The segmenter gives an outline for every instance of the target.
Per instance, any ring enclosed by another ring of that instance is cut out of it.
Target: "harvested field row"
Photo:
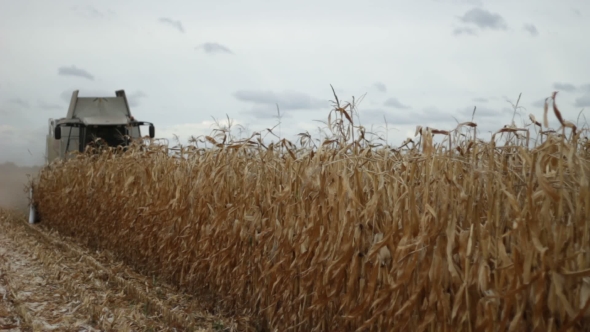
[[[20,320],[22,331],[36,330],[81,331],[226,331],[236,330],[228,320],[206,313],[196,301],[164,284],[138,274],[104,254],[91,253],[68,241],[25,224],[24,218],[7,211],[0,211],[0,227],[3,231],[0,237],[0,268],[3,283],[12,308],[11,326]]]
[[[35,199],[42,222],[61,233],[75,235],[92,248],[107,249],[148,275],[156,275],[193,293],[212,292],[221,298],[224,309],[260,317],[270,331],[497,331],[501,330],[574,331],[590,326],[590,201],[588,145],[580,130],[563,120],[556,106],[554,112],[564,127],[561,135],[549,132],[532,117],[533,129],[505,127],[489,143],[476,139],[473,122],[464,123],[452,130],[418,128],[420,142],[407,141],[401,149],[379,147],[366,140],[364,128],[353,125],[350,104],[342,108],[338,102],[328,122],[334,136],[316,148],[305,144],[299,148],[285,140],[269,146],[255,136],[240,142],[228,137],[205,137],[215,146],[181,148],[180,154],[170,158],[167,148],[153,144],[121,153],[102,152],[82,154],[66,163],[57,162],[44,169],[34,187]],[[531,131],[538,127],[543,143],[531,147]],[[432,135],[441,135],[445,139],[437,145]]]
[[[9,294],[9,292],[3,271],[0,275],[0,331],[19,332],[28,332],[32,330],[23,320],[19,312],[23,308],[17,308],[11,299],[13,296]]]

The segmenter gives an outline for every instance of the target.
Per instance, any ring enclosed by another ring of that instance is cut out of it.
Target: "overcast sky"
[[[575,122],[579,112],[590,105],[590,51],[586,35],[590,28],[590,2],[586,0],[551,1],[547,0],[418,0],[412,1],[386,0],[327,0],[271,1],[253,0],[231,1],[166,1],[0,0],[0,162],[11,161],[24,165],[43,164],[48,118],[65,117],[72,90],[80,89],[80,96],[114,95],[116,89],[125,89],[131,100],[132,112],[137,119],[155,122],[157,136],[171,139],[176,133],[184,143],[191,135],[209,134],[213,128],[212,116],[223,121],[226,115],[253,131],[263,130],[277,124],[276,103],[283,113],[281,135],[295,141],[297,134],[307,130],[317,137],[318,120],[326,120],[332,99],[331,83],[342,100],[364,97],[358,108],[361,122],[365,127],[382,127],[384,115],[390,125],[389,142],[398,145],[420,125],[452,130],[458,121],[470,120],[473,107],[478,106],[475,119],[480,125],[481,137],[490,138],[488,131],[500,128],[512,120],[511,104],[522,93],[521,105],[525,107],[515,121],[520,125],[532,112],[542,120],[542,101],[558,89],[557,102],[567,119]],[[550,116],[550,125],[559,127],[554,116]]]

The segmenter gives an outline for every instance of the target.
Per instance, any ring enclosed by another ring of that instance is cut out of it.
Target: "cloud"
[[[214,130],[226,128],[229,126],[228,120],[224,116],[219,119],[199,122],[169,125],[163,125],[156,128],[156,138],[164,138],[169,140],[170,146],[176,145],[175,136],[177,136],[182,145],[187,145],[191,136],[197,137],[205,135],[215,135]],[[230,119],[231,123],[231,131],[232,135],[240,136],[239,135],[240,126],[243,126],[240,121],[234,119]]]
[[[53,104],[47,103],[43,101],[39,100],[37,104],[37,107],[42,109],[49,110],[67,110],[67,108],[64,108],[64,106],[57,104]]]
[[[140,91],[136,91],[136,92],[129,94],[127,94],[127,98],[130,108],[131,108],[139,106],[140,102],[140,99],[147,97],[147,96],[144,92]]]
[[[251,102],[258,106],[263,105],[271,105],[276,109],[276,103],[281,110],[307,110],[328,107],[329,103],[326,101],[314,98],[307,94],[295,91],[287,91],[279,92],[256,90],[240,90],[233,93],[234,98],[246,102]]]
[[[476,102],[487,103],[488,101],[488,99],[479,97],[480,98],[474,98],[473,101]]]
[[[0,142],[5,142],[9,139],[12,139],[12,136],[16,134],[17,131],[15,127],[7,125],[1,124],[0,125]]]
[[[577,107],[590,107],[590,93],[587,93],[582,96],[578,98],[575,99],[575,101],[574,105]]]
[[[84,69],[78,68],[76,66],[72,65],[71,67],[67,67],[63,66],[58,68],[58,75],[63,76],[75,76],[85,78],[93,81],[94,80],[94,76]]]
[[[72,6],[71,9],[79,14],[88,18],[99,19],[109,19],[115,16],[117,14],[112,10],[110,10],[102,11],[92,6],[87,6],[83,8],[76,6]]]
[[[396,120],[400,115],[395,113],[390,110],[379,108],[372,108],[370,109],[361,110],[358,115],[362,124],[364,125],[373,124],[385,124],[386,121],[389,124],[400,124]],[[354,120],[357,121],[356,115]]]
[[[468,106],[458,110],[458,112],[453,116],[460,122],[472,121],[476,123],[478,132],[495,132],[501,129],[503,126],[511,123],[514,116],[514,121],[517,126],[525,119],[529,118],[519,111],[515,114],[513,109],[506,107],[499,108],[483,107],[476,107],[474,112],[474,106]],[[455,121],[454,126],[458,125]]]
[[[392,124],[392,119],[397,118],[395,117],[399,116],[390,110],[379,108],[370,108],[368,109],[360,110],[358,114],[360,121],[363,125],[374,124],[385,124],[385,119],[388,124]],[[355,114],[354,120],[356,123],[357,118]]]
[[[472,114],[475,120],[479,118],[496,118],[500,119],[503,116],[512,115],[514,111],[508,107],[504,107],[500,109],[496,109],[485,107],[476,107],[474,116],[473,114],[474,107],[469,106],[459,110],[459,116],[465,118],[471,119]]]
[[[453,34],[456,35],[460,35],[464,34],[469,35],[477,35],[477,34],[474,29],[466,27],[458,27],[453,30]]]
[[[431,106],[415,112],[397,111],[393,111],[379,108],[362,110],[359,113],[361,123],[366,124],[385,124],[384,116],[387,121],[387,124],[392,126],[401,125],[420,125],[424,126],[454,122],[452,114],[443,112],[437,108]]]
[[[431,0],[437,2],[441,2],[452,3],[460,5],[469,5],[478,6],[482,5],[482,0]]]
[[[180,31],[178,32],[184,33],[185,31],[183,27],[182,22],[179,20],[175,20],[168,18],[163,17],[159,18],[159,20],[160,23],[169,25],[173,27],[178,30]]]
[[[208,42],[200,45],[195,48],[196,49],[203,49],[204,52],[210,54],[223,53],[234,54],[229,48],[221,44],[212,42]]]
[[[576,16],[581,17],[582,15],[580,11],[580,10],[573,8],[575,9],[572,9],[573,12]]]
[[[481,29],[503,30],[507,30],[507,25],[504,19],[501,15],[497,13],[493,13],[487,10],[479,8],[473,8],[465,13],[462,17],[457,18],[464,23],[471,24],[475,25]]]
[[[572,84],[568,83],[555,82],[553,85],[553,88],[557,90],[569,92],[573,92],[576,91],[576,86]]]
[[[387,90],[387,88],[385,84],[381,82],[377,82],[372,85],[380,92],[386,92]]]
[[[280,117],[284,119],[293,117],[288,113],[283,113],[282,108],[277,109],[276,105],[255,105],[250,110],[242,112],[252,116],[257,119],[274,119],[279,120],[279,110],[280,112]]]
[[[523,27],[523,29],[530,33],[531,36],[535,37],[539,35],[539,33],[535,25],[531,24],[525,24]]]
[[[475,114],[473,115],[474,106],[470,106],[458,109],[453,112],[445,112],[434,106],[430,106],[417,111],[408,112],[406,111],[395,111],[384,109],[369,109],[360,111],[359,115],[361,123],[366,126],[371,125],[385,125],[384,116],[387,121],[388,126],[420,126],[446,130],[455,128],[459,122],[471,121],[472,117],[478,125],[478,130],[483,131],[494,131],[500,128],[512,119],[513,110],[507,107],[496,109],[484,107],[477,107]]]
[[[12,104],[17,105],[26,108],[30,108],[30,104],[26,101],[20,98],[14,98],[9,100],[8,101]]]
[[[389,98],[382,104],[385,106],[387,106],[399,109],[407,109],[411,108],[410,106],[402,104],[397,98]]]
[[[545,99],[539,99],[539,100],[532,102],[531,105],[535,107],[542,107],[540,108],[544,107],[545,101]]]
[[[69,104],[70,102],[73,91],[74,90],[66,90],[60,94],[60,99],[61,99]]]

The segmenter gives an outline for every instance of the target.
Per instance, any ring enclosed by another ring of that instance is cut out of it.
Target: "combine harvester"
[[[136,121],[131,113],[128,101],[124,90],[118,90],[115,97],[78,97],[79,90],[75,90],[72,94],[67,116],[59,119],[49,119],[49,132],[46,139],[46,166],[56,159],[67,160],[73,156],[72,151],[84,152],[87,145],[99,138],[110,147],[123,146],[128,146],[132,140],[141,139],[140,125],[149,125],[149,138],[155,138],[155,128],[152,123],[143,121]],[[30,192],[30,205],[29,224],[38,222],[33,199],[33,192],[31,187]]]

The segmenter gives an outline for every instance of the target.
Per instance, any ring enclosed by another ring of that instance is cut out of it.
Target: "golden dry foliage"
[[[64,233],[85,239],[89,245],[111,250],[145,273],[158,275],[190,291],[208,290],[217,294],[227,309],[250,310],[271,328],[280,331],[571,331],[590,326],[590,198],[587,148],[575,126],[571,135],[542,132],[544,143],[529,149],[529,129],[507,126],[494,135],[492,142],[484,142],[460,131],[478,126],[469,121],[450,131],[419,127],[420,142],[406,141],[403,149],[378,148],[366,141],[364,128],[352,124],[352,104],[341,107],[339,100],[327,123],[336,136],[315,149],[294,146],[286,140],[267,146],[253,138],[237,141],[207,137],[213,148],[181,148],[181,153],[171,157],[164,146],[150,145],[120,153],[83,154],[65,163],[58,162],[43,170],[34,190],[42,221]],[[434,135],[444,135],[445,143],[434,144]],[[501,136],[507,139],[501,147],[495,141]]]

